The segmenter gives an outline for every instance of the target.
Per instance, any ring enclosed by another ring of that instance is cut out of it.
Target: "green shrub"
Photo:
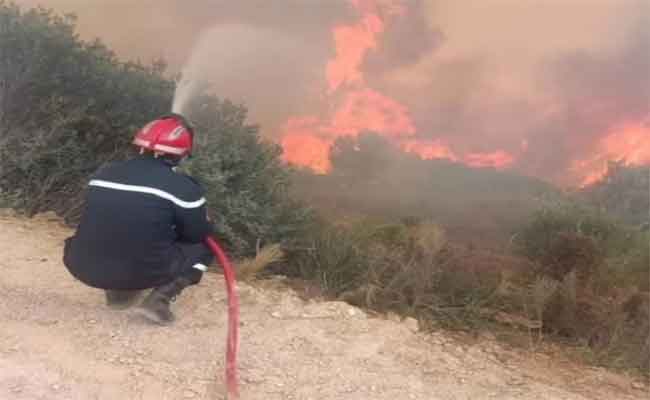
[[[293,239],[302,234],[305,225],[311,217],[311,212],[289,197],[289,171],[281,162],[281,147],[260,138],[258,127],[246,123],[246,108],[207,95],[196,97],[190,106],[189,119],[193,122],[198,133],[195,156],[183,167],[206,187],[206,195],[218,234],[228,243],[231,251],[238,256],[251,256],[261,246],[278,243],[288,246]]]
[[[174,88],[173,82],[162,77],[164,63],[147,66],[119,61],[114,54],[99,42],[83,42],[74,34],[75,20],[71,15],[62,17],[42,8],[22,12],[15,4],[0,0],[0,192],[8,205],[25,210],[30,215],[51,209],[73,221],[79,214],[84,178],[107,161],[124,157],[131,135],[147,121],[169,110]]]
[[[536,212],[527,223],[513,238],[515,252],[537,263],[542,272],[554,279],[561,280],[563,276],[575,269],[579,271],[580,278],[590,279],[602,272],[602,268],[614,259],[622,257],[628,263],[633,259],[644,257],[648,246],[648,237],[636,229],[627,227],[587,207],[572,203],[562,203],[547,206]]]
[[[157,62],[150,66],[119,61],[113,53],[99,42],[84,42],[75,35],[75,19],[71,16],[62,17],[40,8],[23,12],[14,4],[0,0],[0,194],[3,205],[25,210],[29,215],[52,209],[73,224],[80,215],[85,187],[89,176],[106,162],[125,158],[134,153],[130,140],[145,123],[170,111],[175,85],[174,81],[164,76],[164,63]],[[206,186],[210,210],[220,236],[236,256],[253,255],[260,246],[271,243],[289,244],[309,218],[309,212],[288,197],[288,171],[281,163],[279,146],[261,140],[258,128],[246,123],[246,109],[204,93],[195,98],[188,115],[197,127],[196,155],[185,168]]]
[[[446,326],[460,327],[477,318],[481,308],[489,305],[494,299],[501,278],[499,269],[482,269],[480,264],[476,263],[482,256],[475,256],[462,248],[451,245],[446,240],[444,231],[438,226],[430,222],[413,224],[393,223],[361,219],[345,221],[337,224],[321,224],[315,227],[301,249],[296,249],[291,257],[293,264],[282,272],[319,282],[322,289],[353,304],[380,311],[394,311]]]
[[[371,260],[367,256],[371,232],[356,226],[352,228],[343,224],[333,224],[320,220],[314,220],[302,241],[288,250],[288,258],[291,262],[278,271],[291,276],[318,282],[322,289],[329,294],[336,296],[349,290],[353,290],[361,286]]]
[[[646,302],[638,300],[647,298],[650,284],[650,237],[647,232],[625,226],[590,209],[573,204],[559,204],[542,209],[536,213],[515,238],[515,249],[535,263],[535,267],[518,278],[522,281],[530,283],[540,279],[548,280],[556,289],[545,300],[540,320],[544,331],[572,340],[589,348],[596,361],[608,365],[632,367],[646,370],[650,364],[649,340],[650,334],[646,307],[644,316],[639,311]],[[519,304],[519,312],[525,313],[530,300],[510,298],[511,304]]]

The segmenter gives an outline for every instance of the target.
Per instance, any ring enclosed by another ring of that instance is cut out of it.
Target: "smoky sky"
[[[421,0],[410,0],[400,17],[387,21],[386,31],[382,36],[377,50],[369,53],[366,58],[363,67],[370,75],[401,67],[415,64],[434,51],[441,45],[444,39],[444,34],[438,27],[430,25],[427,19],[426,2]]]
[[[467,2],[429,1],[429,29],[436,28],[429,36],[440,38],[432,51],[423,53],[412,64],[372,70],[371,84],[408,106],[422,139],[444,139],[456,153],[493,152],[502,149],[517,155],[517,170],[568,184],[576,178],[570,172],[573,161],[587,158],[596,151],[600,140],[620,124],[647,121],[650,114],[650,1],[571,0],[535,2],[531,1],[490,0],[471,5]]]
[[[295,0],[284,0],[280,2],[260,0],[235,1],[227,0],[137,0],[15,0],[17,4],[27,7],[41,5],[59,12],[74,13],[79,17],[78,27],[84,37],[99,37],[125,57],[147,59],[164,56],[175,65],[183,62],[200,32],[215,25],[224,24],[242,24],[288,32],[320,44],[328,40],[331,26],[354,18],[352,10],[345,0],[318,2]],[[228,38],[231,42],[237,38]]]
[[[569,166],[568,162],[573,159],[586,157],[592,152],[597,141],[618,124],[647,121],[650,116],[650,28],[647,24],[648,20],[640,13],[635,25],[629,29],[625,43],[614,50],[602,52],[592,51],[577,51],[564,54],[550,60],[540,68],[544,70],[540,74],[544,80],[541,87],[548,91],[559,109],[547,119],[542,121],[526,135],[533,147],[542,151],[530,152],[525,160],[534,174],[547,173],[551,171],[559,174]],[[545,142],[560,144],[562,146],[547,146]]]
[[[650,97],[650,0],[495,0],[467,1],[453,0],[383,0],[379,3],[400,3],[406,7],[402,17],[389,20],[375,50],[369,52],[362,65],[368,86],[406,105],[421,139],[441,139],[459,154],[504,150],[517,155],[517,168],[531,174],[557,180],[564,177],[573,160],[588,156],[611,127],[624,122],[648,120]],[[260,123],[266,136],[277,136],[283,122],[292,116],[329,111],[336,105],[326,95],[325,66],[335,53],[332,29],[337,25],[354,23],[359,16],[349,1],[183,0],[18,0],[18,5],[31,6],[40,3],[61,12],[77,13],[79,30],[84,38],[100,37],[122,57],[149,61],[160,56],[168,60],[172,70],[180,70],[201,33],[210,30],[219,33],[210,37],[210,66],[214,65],[214,90],[220,95],[248,104],[253,122]]]

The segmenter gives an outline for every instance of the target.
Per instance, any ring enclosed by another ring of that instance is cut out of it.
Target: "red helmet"
[[[177,156],[182,158],[191,154],[193,142],[193,129],[189,123],[181,116],[177,114],[171,114],[162,117],[149,123],[136,134],[132,143],[143,149],[150,150],[156,152]]]

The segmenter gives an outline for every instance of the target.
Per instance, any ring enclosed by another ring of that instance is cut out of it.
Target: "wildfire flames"
[[[629,165],[641,165],[650,164],[650,126],[643,124],[626,124],[616,129],[614,129],[598,143],[598,151],[592,157],[574,162],[573,169],[585,178],[582,181],[582,186],[586,186],[599,180],[607,173],[607,161],[622,161]]]
[[[282,144],[287,162],[308,167],[319,173],[326,173],[330,170],[329,150],[335,139],[340,136],[355,136],[364,131],[371,131],[387,138],[402,150],[414,153],[425,159],[442,158],[464,162],[470,166],[506,168],[516,160],[514,156],[502,150],[490,153],[474,153],[458,155],[447,145],[440,140],[419,140],[415,138],[416,130],[407,108],[395,100],[367,86],[362,69],[362,64],[368,52],[377,50],[380,37],[390,20],[402,16],[404,9],[397,3],[382,4],[382,13],[375,1],[351,0],[352,4],[361,16],[357,22],[351,25],[339,25],[332,30],[336,52],[334,58],[327,63],[325,71],[328,85],[328,94],[334,105],[332,113],[324,117],[314,116],[303,116],[290,118],[284,126]]]
[[[352,4],[360,14],[360,19],[354,25],[341,25],[334,28],[333,32],[336,54],[334,58],[327,63],[326,72],[329,95],[340,99],[334,107],[334,112],[325,117],[307,116],[290,118],[285,125],[282,142],[285,152],[285,158],[288,162],[309,167],[318,172],[325,173],[330,169],[329,156],[329,148],[337,137],[348,135],[353,136],[365,131],[371,131],[388,137],[396,141],[413,135],[416,131],[405,106],[377,91],[367,87],[361,67],[367,52],[376,49],[378,45],[378,38],[385,29],[385,21],[379,15],[379,10],[374,1],[353,0]],[[399,6],[389,7],[384,18],[393,18],[398,16],[404,11]]]
[[[521,154],[500,150],[488,152],[459,152],[442,139],[420,139],[408,108],[387,95],[369,87],[364,75],[363,64],[369,52],[380,51],[381,38],[392,21],[403,16],[405,11],[399,0],[349,0],[359,16],[357,21],[351,24],[335,26],[332,31],[335,56],[326,63],[324,74],[327,81],[326,99],[329,112],[322,115],[306,115],[289,118],[283,126],[281,143],[284,149],[285,160],[289,163],[308,167],[319,173],[327,173],[331,168],[329,157],[330,147],[339,136],[355,136],[364,131],[374,132],[383,136],[400,149],[419,155],[423,159],[447,159],[475,167],[490,167],[501,169],[512,167],[523,153],[535,150],[528,148],[528,142],[522,141]],[[600,179],[606,172],[606,160],[624,160],[633,164],[650,163],[650,127],[639,124],[628,124],[610,132],[599,142],[597,153],[586,159],[574,161],[571,170],[585,185]]]

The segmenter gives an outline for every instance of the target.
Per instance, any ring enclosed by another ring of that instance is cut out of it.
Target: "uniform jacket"
[[[200,243],[213,229],[207,218],[204,192],[200,185],[188,176],[177,173],[161,159],[157,159],[150,156],[142,156],[131,160],[110,165],[97,172],[89,182],[83,214],[74,236],[66,240],[64,263],[73,275],[90,286],[107,289],[137,289],[151,287],[169,282],[174,262],[180,256],[178,243]]]

